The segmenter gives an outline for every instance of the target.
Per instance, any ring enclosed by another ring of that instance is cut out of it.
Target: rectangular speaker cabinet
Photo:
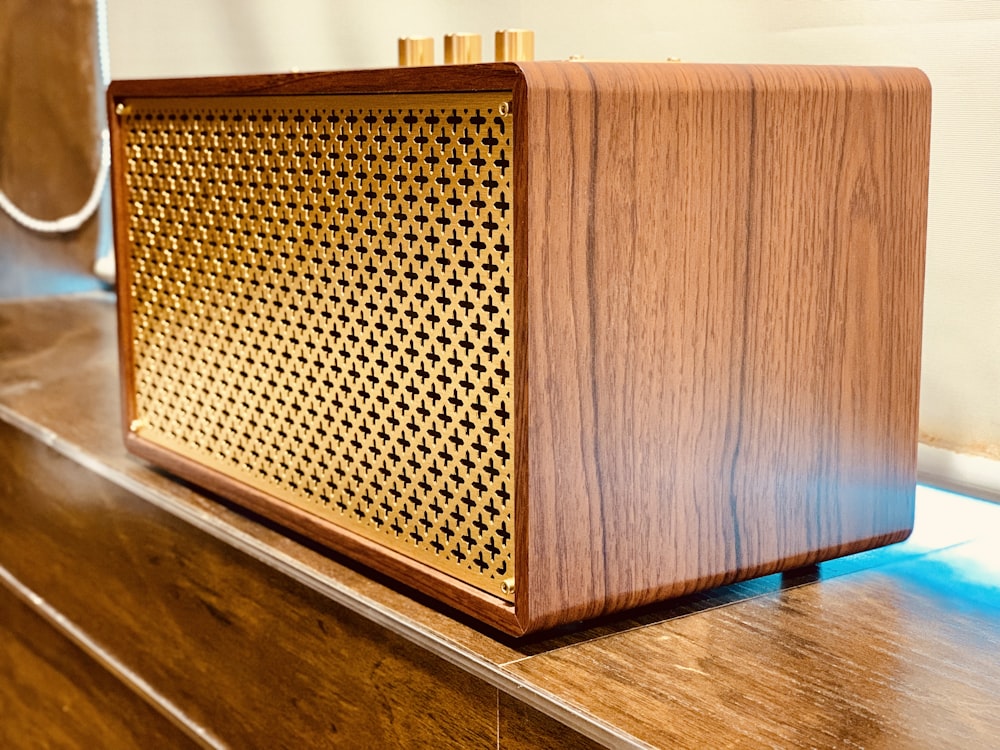
[[[924,74],[909,69],[571,62],[567,61],[202,79],[114,82],[109,91],[126,443],[134,453],[511,634],[523,634],[898,541],[912,529],[931,94]]]

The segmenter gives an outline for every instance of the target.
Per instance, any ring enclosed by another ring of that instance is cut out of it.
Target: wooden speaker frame
[[[514,635],[534,631],[898,541],[912,529],[931,93],[924,74],[910,69],[552,62],[158,81],[117,81],[108,88],[126,443],[132,452]],[[135,310],[128,163],[121,122],[132,100],[450,94],[473,96],[485,92],[511,92],[502,113],[512,125],[513,574],[502,592],[489,591],[222,472],[219,467],[145,436],[136,404]]]

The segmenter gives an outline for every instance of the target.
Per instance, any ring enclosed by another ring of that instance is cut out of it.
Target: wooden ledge
[[[799,745],[988,746],[1000,743],[1000,596],[994,552],[1000,540],[1000,507],[921,489],[916,533],[904,544],[823,564],[817,576],[769,576],[658,606],[521,640],[504,637],[126,456],[119,431],[113,299],[97,294],[0,304],[0,560],[6,588],[60,629],[60,618],[73,626],[99,663],[101,648],[119,665],[117,679],[128,684],[128,670],[163,699],[142,698],[164,715],[164,700],[182,716],[167,717],[199,745],[242,744],[275,736],[314,744],[337,731],[359,742],[437,742],[471,746],[607,745],[618,746]]]

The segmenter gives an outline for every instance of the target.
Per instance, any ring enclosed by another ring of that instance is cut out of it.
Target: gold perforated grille
[[[130,100],[119,111],[126,172],[133,331],[135,429],[142,437],[506,599],[500,582],[513,576],[512,209],[512,127],[506,110],[509,92],[481,94],[159,99]]]

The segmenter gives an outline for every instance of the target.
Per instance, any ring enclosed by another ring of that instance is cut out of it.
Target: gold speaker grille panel
[[[468,94],[293,96],[129,100],[119,111],[128,196],[135,430],[143,438],[510,601],[503,584],[513,573],[513,397],[512,128],[507,108],[510,92]]]

